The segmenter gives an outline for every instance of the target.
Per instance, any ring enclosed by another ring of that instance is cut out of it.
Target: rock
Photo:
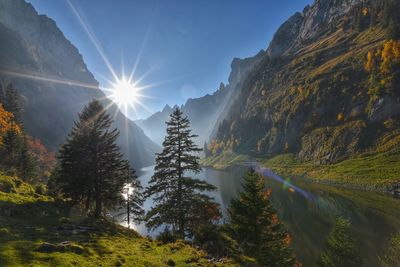
[[[120,129],[120,135],[117,141],[126,158],[133,162],[136,168],[154,164],[154,155],[160,148],[150,140],[136,124],[125,117],[118,109],[117,105],[111,105],[110,101],[98,87],[98,83],[87,67],[79,51],[64,35],[53,20],[44,15],[39,15],[32,5],[23,0],[0,1],[0,34],[2,38],[0,50],[0,66],[2,83],[13,83],[21,95],[21,105],[24,111],[22,115],[25,130],[31,135],[42,139],[46,147],[54,149],[64,142],[65,137],[73,125],[77,113],[92,99],[105,99],[101,102],[106,106],[110,105],[110,114],[115,114],[115,122],[113,127]],[[64,82],[58,83],[44,82],[31,79],[21,78],[12,74],[14,72],[20,74],[28,73],[35,76],[46,77]],[[136,138],[127,138],[128,135],[134,135]]]
[[[314,163],[318,165],[338,162],[340,160],[347,156],[358,152],[362,146],[361,140],[363,140],[365,127],[365,123],[361,121],[353,121],[340,126],[321,128],[317,129],[303,136],[301,144],[301,149],[297,156],[303,161],[314,161]]]
[[[371,122],[380,122],[393,116],[400,114],[400,104],[394,97],[388,96],[384,96],[380,98],[376,102],[372,107],[370,113],[369,111],[368,117]]]

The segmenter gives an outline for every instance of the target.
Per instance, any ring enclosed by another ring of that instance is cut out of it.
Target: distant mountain
[[[291,152],[296,154],[300,160],[307,161],[311,160],[318,164],[333,163],[355,154],[372,150],[389,150],[399,146],[400,128],[400,43],[389,39],[399,39],[400,15],[394,11],[399,9],[399,1],[391,0],[316,0],[313,4],[290,18],[279,28],[265,53],[261,55],[262,59],[242,78],[242,85],[224,118],[217,126],[213,144],[220,150],[233,150],[239,153],[269,155]]]
[[[43,15],[39,15],[31,5],[22,0],[0,0],[0,78],[3,86],[12,82],[22,95],[23,115],[24,126],[29,134],[42,140],[47,147],[57,149],[64,141],[73,124],[82,108],[93,98],[102,99],[104,105],[110,105],[110,113],[115,114],[115,126],[122,132],[118,142],[125,154],[136,168],[151,165],[154,161],[154,153],[160,148],[151,141],[135,123],[129,120],[121,114],[116,106],[111,104],[102,91],[98,89],[98,83],[88,69],[77,49],[67,40],[54,21]]]
[[[260,53],[251,58],[242,59],[236,58],[232,61],[231,68],[231,73],[227,85],[221,83],[218,89],[212,95],[208,94],[200,98],[188,99],[186,103],[180,107],[184,113],[189,118],[193,132],[199,136],[196,140],[197,144],[202,147],[204,142],[208,142],[210,138],[215,132],[215,128],[225,117],[227,111],[234,101],[243,84],[243,78],[253,67],[257,63],[261,60],[264,51],[260,51]],[[170,106],[166,105],[163,110],[152,115],[146,119],[135,121],[154,142],[160,144],[164,141],[166,127],[165,123],[173,109]]]

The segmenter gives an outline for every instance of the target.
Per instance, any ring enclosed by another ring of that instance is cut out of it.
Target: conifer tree
[[[245,255],[256,258],[258,264],[262,266],[274,266],[278,267],[289,266],[294,266],[295,262],[294,256],[290,247],[290,238],[288,234],[285,230],[283,224],[279,222],[277,215],[270,202],[270,192],[265,190],[265,180],[251,168],[244,176],[243,190],[237,198],[232,200],[228,211],[231,233],[232,238],[237,241]]]
[[[331,232],[329,234],[327,238],[326,246],[326,250],[321,254],[320,262],[320,266],[327,267],[345,266],[352,267],[361,266],[361,261],[358,254],[358,247],[356,239],[354,234],[351,228],[351,223],[349,220],[339,217],[336,221]]]
[[[105,207],[107,208],[114,207],[123,202],[122,194],[126,180],[126,171],[129,165],[120,152],[116,142],[119,133],[117,129],[110,129],[113,122],[112,118],[98,101],[94,100],[87,105],[79,116],[79,121],[74,126],[65,143],[60,150],[59,157],[60,164],[56,181],[62,193],[75,202],[84,202],[88,210],[93,202],[95,206],[94,213],[95,216],[100,216]]]
[[[19,101],[19,94],[12,84],[9,84],[6,89],[5,92],[5,96],[4,107],[7,111],[11,112],[14,116],[15,121],[20,124],[21,122],[21,109]]]
[[[195,173],[200,172],[201,168],[199,162],[199,157],[194,154],[201,151],[194,142],[193,138],[197,136],[191,133],[189,119],[185,117],[180,109],[176,108],[170,116],[170,120],[166,122],[167,126],[167,135],[163,143],[163,151],[157,155],[156,160],[155,172],[150,181],[146,193],[146,197],[153,197],[154,205],[146,215],[146,224],[150,229],[154,229],[162,225],[170,226],[174,235],[182,239],[193,234],[194,220],[199,220],[197,211],[202,208],[207,212],[207,206],[215,206],[213,199],[204,193],[206,191],[217,190],[214,186],[206,182],[188,176],[188,172]]]

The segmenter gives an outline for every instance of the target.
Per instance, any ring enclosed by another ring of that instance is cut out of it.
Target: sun
[[[115,102],[118,106],[126,108],[129,106],[133,106],[134,104],[138,102],[139,95],[138,93],[138,89],[136,88],[134,83],[124,77],[121,77],[123,78],[117,80],[115,84],[114,82],[114,87],[111,91],[110,97],[113,102]]]

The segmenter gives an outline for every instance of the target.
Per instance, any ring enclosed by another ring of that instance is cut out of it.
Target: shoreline
[[[379,193],[396,198],[400,198],[400,165],[400,161],[393,160],[393,155],[400,158],[397,152],[379,155],[369,156],[364,155],[350,159],[344,160],[338,163],[326,165],[316,165],[311,162],[301,162],[297,160],[293,154],[282,154],[271,158],[251,157],[247,155],[238,155],[231,151],[226,151],[220,155],[202,159],[202,167],[211,168],[218,170],[233,170],[236,168],[242,168],[252,162],[269,169],[279,175],[294,177],[297,179],[302,179],[307,182],[327,185],[342,188]],[[381,172],[379,171],[371,172],[372,166],[371,162],[378,166],[373,168],[385,170]],[[382,163],[381,157],[388,160]],[[361,170],[357,169],[357,166],[362,166]]]

